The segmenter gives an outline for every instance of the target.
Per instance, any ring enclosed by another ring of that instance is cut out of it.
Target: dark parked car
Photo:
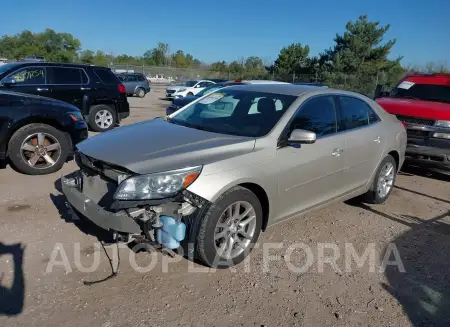
[[[169,115],[173,113],[184,106],[201,97],[216,90],[227,86],[238,85],[246,84],[247,83],[238,82],[234,81],[236,82],[227,82],[217,83],[207,87],[195,95],[191,96],[188,96],[180,98],[175,98],[172,103],[166,110],[166,115]]]
[[[130,111],[125,87],[109,68],[85,65],[38,62],[18,62],[0,66],[0,90],[6,90],[30,94],[35,94],[63,101],[73,105],[79,108],[92,130],[99,132],[107,131],[113,128],[123,119],[129,116]]]
[[[32,175],[41,175],[51,173],[59,170],[72,152],[74,145],[88,137],[87,125],[80,110],[74,106],[64,102],[44,97],[0,90],[0,159],[9,158],[12,165],[20,172]]]
[[[124,86],[125,86],[127,95],[136,95],[141,98],[145,97],[145,95],[151,91],[148,79],[142,74],[138,73],[122,73],[117,75]]]

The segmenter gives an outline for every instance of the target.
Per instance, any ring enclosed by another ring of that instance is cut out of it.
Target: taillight
[[[124,85],[122,84],[118,84],[118,89],[119,93],[126,93],[126,89]]]

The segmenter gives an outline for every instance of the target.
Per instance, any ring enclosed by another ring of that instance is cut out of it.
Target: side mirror
[[[288,139],[287,143],[294,144],[310,144],[315,143],[316,139],[316,133],[313,132],[300,129],[294,129],[291,133]]]
[[[6,86],[11,86],[16,84],[16,80],[11,77],[5,77],[7,78],[3,79],[2,84]]]

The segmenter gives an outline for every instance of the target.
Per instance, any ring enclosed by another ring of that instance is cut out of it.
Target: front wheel
[[[256,195],[248,189],[241,187],[233,187],[221,196],[208,209],[201,219],[197,239],[197,252],[200,259],[208,266],[223,268],[232,266],[239,263],[245,259],[252,249],[258,238],[262,227],[262,220],[263,216],[261,204]]]
[[[391,155],[387,155],[381,163],[378,168],[373,181],[371,187],[364,197],[366,202],[376,204],[380,204],[386,201],[392,191],[395,184],[396,177],[397,173],[397,165],[395,159]]]
[[[8,150],[9,158],[12,164],[19,172],[30,175],[43,175],[52,173],[57,171],[62,167],[66,160],[70,149],[70,144],[63,132],[49,125],[33,123],[25,126],[17,130],[10,139]]]
[[[89,125],[92,130],[98,132],[102,132],[110,130],[114,128],[117,122],[117,119],[115,111],[111,106],[107,105],[96,105],[90,108],[89,119]]]
[[[190,92],[186,94],[188,95],[186,96],[191,96],[195,95],[191,92]]]

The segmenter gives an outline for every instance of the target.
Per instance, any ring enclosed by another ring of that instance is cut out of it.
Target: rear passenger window
[[[138,81],[145,81],[146,78],[144,76],[140,75],[136,76],[138,77]]]
[[[129,82],[136,82],[137,80],[137,76],[135,75],[128,75],[127,80]]]
[[[331,96],[321,96],[309,100],[304,104],[302,105],[300,109],[295,115],[291,125],[291,131],[295,129],[302,129],[316,133],[317,137],[323,136],[335,133],[337,132],[336,110],[334,101]]]
[[[49,84],[72,85],[87,84],[87,79],[86,75],[82,69],[76,68],[51,67],[46,68],[51,72]]]
[[[107,69],[95,68],[97,69],[94,69],[95,74],[98,76],[102,83],[107,84],[119,84],[120,82],[117,77],[117,76],[113,74],[111,70]]]
[[[341,106],[340,115],[340,122],[339,131],[344,131],[362,127],[369,125],[368,106],[364,101],[356,98],[341,96],[340,99],[340,108]]]
[[[372,124],[377,122],[381,120],[380,119],[379,117],[373,109],[368,106],[368,108],[369,124]]]

